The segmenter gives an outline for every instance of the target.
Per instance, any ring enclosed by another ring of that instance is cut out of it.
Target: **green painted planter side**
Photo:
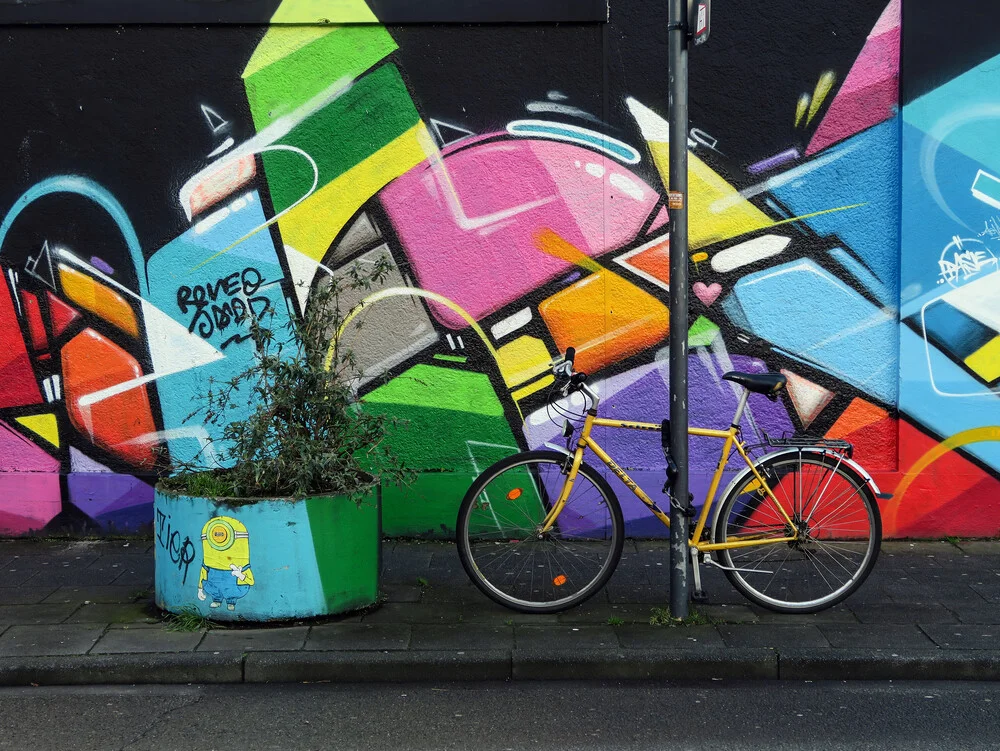
[[[225,500],[170,494],[157,490],[155,498],[156,567],[155,578],[157,605],[170,612],[195,611],[212,620],[260,622],[307,618],[347,612],[374,604],[378,600],[381,562],[381,493],[376,489],[359,505],[344,497],[315,497],[303,500],[268,499],[241,506],[230,506]]]

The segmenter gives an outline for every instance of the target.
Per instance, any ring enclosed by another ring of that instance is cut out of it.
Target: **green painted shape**
[[[466,363],[469,359],[466,357],[462,356],[439,354],[434,354],[433,359],[442,361],[458,363]]]
[[[380,513],[377,491],[373,491],[360,505],[345,497],[330,497],[310,498],[305,501],[316,559],[324,596],[331,614],[367,607],[377,601],[380,569],[380,544],[381,536]]]
[[[711,345],[719,334],[720,330],[718,326],[704,316],[699,316],[689,329],[689,347],[694,347],[701,346],[706,347]]]
[[[386,487],[383,492],[383,526],[387,536],[447,537],[453,534],[459,505],[474,477],[489,464],[515,452],[518,444],[504,414],[502,404],[485,374],[427,365],[417,365],[364,397],[364,409],[374,414],[387,414],[406,422],[389,436],[387,444],[409,467],[419,471],[416,481],[406,488]]]
[[[345,78],[356,79],[396,49],[397,45],[385,28],[379,25],[349,25],[335,28],[319,35],[314,27],[286,27],[272,28],[259,44],[244,73],[244,83],[253,120],[258,131],[285,115],[289,114],[316,96]],[[317,37],[303,46],[295,47],[289,35]]]
[[[422,364],[413,367],[391,381],[366,395],[364,401],[366,405],[401,405],[411,408],[428,408],[483,415],[502,418],[504,414],[502,406],[486,374]]]
[[[379,150],[417,124],[419,116],[397,68],[393,65],[385,65],[361,79],[345,93],[301,122],[276,143],[293,146],[306,152],[315,162],[319,171],[318,188],[322,187]],[[265,152],[262,157],[275,210],[281,212],[307,194],[312,187],[314,174],[299,154],[284,151]]]

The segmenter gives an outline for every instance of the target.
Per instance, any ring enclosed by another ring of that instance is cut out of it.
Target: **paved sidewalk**
[[[149,540],[123,541],[0,541],[0,685],[57,684],[392,680],[730,678],[793,679],[1000,679],[1000,542],[887,542],[869,582],[844,604],[812,616],[779,615],[750,606],[716,569],[705,572],[711,604],[696,607],[707,624],[670,627],[649,623],[667,601],[669,551],[666,542],[628,542],[618,571],[603,592],[579,608],[554,616],[521,615],[496,606],[471,585],[461,567],[453,544],[387,541],[384,545],[384,603],[364,613],[266,628],[217,627],[188,632],[171,631],[152,603],[153,553]]]

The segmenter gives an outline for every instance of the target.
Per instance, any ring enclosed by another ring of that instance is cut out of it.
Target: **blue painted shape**
[[[248,336],[248,325],[232,322],[222,328],[197,315],[195,306],[188,305],[186,312],[178,299],[182,286],[192,290],[198,285],[216,284],[234,274],[241,275],[247,269],[254,269],[265,282],[253,296],[262,300],[254,308],[258,315],[262,312],[265,300],[276,317],[266,325],[278,327],[289,320],[282,286],[283,272],[268,230],[261,231],[202,266],[204,262],[266,222],[257,192],[252,192],[250,201],[204,232],[197,232],[197,225],[156,252],[147,265],[150,288],[149,301],[192,332],[200,335],[224,354],[225,358],[194,369],[164,377],[157,382],[160,392],[170,396],[160,401],[165,431],[191,426],[185,420],[199,402],[198,396],[207,392],[210,377],[217,383],[226,381],[243,371],[254,361],[255,349],[251,340],[235,341],[234,336]],[[188,437],[168,440],[171,456],[178,461],[192,461],[200,449],[200,443]],[[218,425],[204,425],[210,436],[218,441],[223,428]],[[230,414],[230,419],[244,419],[250,408],[235,408]],[[218,300],[229,299],[223,292]],[[193,424],[198,426],[202,422],[194,418]]]
[[[918,315],[913,317],[912,321],[918,331],[925,331],[929,339],[936,345],[958,359],[963,360],[997,336],[996,332],[952,306],[942,299],[941,301],[927,305],[922,316]]]
[[[60,193],[67,193],[81,196],[92,200],[104,209],[117,225],[128,248],[141,289],[140,295],[148,294],[148,286],[146,278],[143,273],[144,263],[142,248],[131,221],[124,209],[114,196],[106,189],[94,181],[84,177],[69,175],[61,175],[46,179],[33,186],[17,199],[0,224],[0,254],[2,254],[3,243],[15,220],[31,203],[45,196]]]
[[[1000,76],[998,72],[1000,55],[983,63],[903,107],[903,118],[906,123],[922,131],[943,138],[945,143],[972,160],[980,163],[990,172],[1000,175],[1000,129],[996,128],[1000,116],[1000,104],[995,96]],[[972,184],[973,173],[966,188],[967,192]]]
[[[961,153],[947,143],[938,145],[932,174],[928,175],[921,171],[921,160],[926,134],[906,123],[903,129],[902,171],[901,298],[904,306],[923,295],[941,293],[939,262],[942,252],[955,236],[981,240],[989,246],[996,257],[1000,257],[1000,243],[979,234],[985,231],[987,222],[1000,215],[1000,211],[972,197],[971,185],[982,164]],[[938,202],[929,190],[928,180],[935,185],[952,216]]]
[[[722,304],[723,310],[734,320],[745,321],[747,330],[808,363],[849,383],[885,403],[894,404],[897,396],[896,365],[897,323],[893,316],[873,305],[854,290],[810,259],[803,259],[749,275],[740,280]]]
[[[794,215],[802,215],[822,210],[863,203],[861,207],[811,218],[804,221],[821,236],[837,236],[860,257],[879,281],[890,290],[898,289],[899,191],[899,164],[900,120],[897,116],[858,134],[816,156],[815,161],[823,165],[773,189],[773,194],[789,207]]]
[[[833,248],[828,254],[859,283],[873,295],[882,304],[888,306],[896,304],[895,296],[895,290],[891,289],[884,284],[865,266],[856,259],[853,255],[843,248]]]
[[[904,325],[900,331],[900,411],[933,435],[947,437],[972,428],[996,425],[1000,395],[990,390],[934,346],[927,347],[923,338]],[[1000,471],[1000,442],[984,442],[963,447],[963,451],[984,462],[995,470]],[[930,377],[929,368],[933,375],[933,384]]]
[[[537,121],[518,121],[508,124],[508,131],[513,135],[525,137],[532,136],[539,136],[577,144],[597,149],[627,164],[637,164],[641,159],[639,152],[632,147],[622,142],[599,133],[575,126],[560,126],[560,124]]]

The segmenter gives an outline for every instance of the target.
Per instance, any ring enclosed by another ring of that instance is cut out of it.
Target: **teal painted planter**
[[[233,507],[225,499],[193,497],[155,490],[155,596],[158,607],[173,613],[194,610],[212,620],[262,622],[315,617],[346,612],[374,604],[378,598],[381,561],[381,497],[376,485],[360,506],[346,497],[315,497],[302,500],[268,499]]]

